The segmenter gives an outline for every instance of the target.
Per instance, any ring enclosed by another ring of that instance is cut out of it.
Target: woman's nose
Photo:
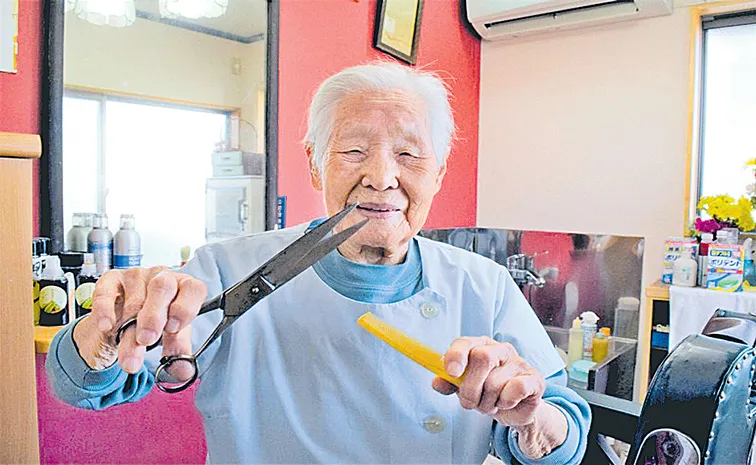
[[[394,188],[398,188],[399,184],[398,177],[399,176],[397,163],[392,156],[382,155],[369,157],[364,166],[364,172],[362,178],[362,186],[369,187],[381,191]]]

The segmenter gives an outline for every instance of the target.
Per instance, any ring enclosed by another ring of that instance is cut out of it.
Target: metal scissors
[[[191,355],[174,355],[162,357],[155,373],[156,386],[165,392],[174,393],[183,391],[195,382],[199,372],[197,359],[224,331],[253,306],[324,257],[353,235],[369,221],[366,219],[342,231],[324,239],[345,217],[357,207],[356,203],[350,205],[301,237],[245,278],[202,305],[198,315],[220,308],[223,312],[223,318],[205,342]],[[185,380],[177,380],[166,371],[170,366],[179,361],[184,361],[192,364],[193,374]],[[131,318],[120,326],[116,334],[116,345],[120,342],[123,332],[136,324],[137,318]],[[151,350],[161,344],[162,338],[146,349]]]

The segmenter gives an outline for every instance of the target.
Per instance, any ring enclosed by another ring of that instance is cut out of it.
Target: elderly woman
[[[359,205],[340,226],[341,230],[368,217],[368,224],[329,255],[256,306],[214,343],[199,361],[201,383],[196,392],[196,404],[204,419],[210,461],[218,463],[482,463],[492,446],[507,463],[578,464],[584,454],[590,413],[587,403],[567,388],[564,366],[544,330],[505,268],[476,254],[417,237],[443,179],[454,126],[446,89],[437,76],[386,63],[352,67],[323,82],[312,101],[305,146],[314,187],[321,192],[330,215],[357,201]],[[196,316],[204,299],[232,285],[313,226],[316,222],[204,246],[179,274],[161,268],[106,272],[96,286],[92,313],[61,331],[53,342],[47,367],[58,397],[74,405],[95,409],[140,399],[155,386],[151,370],[160,351],[144,351],[162,335],[164,354],[191,353],[193,343],[203,342],[220,319],[219,311]],[[459,389],[412,363],[360,329],[354,321],[367,310],[444,353],[445,368],[453,377],[467,373]],[[138,325],[117,347],[114,342],[115,327],[138,314]]]

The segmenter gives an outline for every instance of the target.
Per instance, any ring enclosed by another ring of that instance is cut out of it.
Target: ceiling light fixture
[[[96,25],[105,25],[117,27],[129,26],[135,22],[135,4],[134,0],[76,0],[74,9],[78,17]]]
[[[192,19],[205,18],[213,18],[218,17],[226,13],[228,6],[229,0],[159,0],[159,8],[161,16],[166,17],[183,17]]]

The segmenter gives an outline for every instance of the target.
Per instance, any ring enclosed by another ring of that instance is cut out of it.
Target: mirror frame
[[[43,148],[39,169],[39,207],[40,235],[51,239],[51,255],[61,252],[65,249],[64,239],[62,151],[63,145],[62,117],[64,86],[64,44],[65,0],[45,0],[43,11],[43,34],[42,41],[43,55],[40,109],[41,113],[40,130]],[[278,223],[277,213],[278,185],[278,120],[279,22],[280,0],[267,0],[266,69],[266,103],[265,140],[266,153],[265,224],[266,230],[274,229]]]

